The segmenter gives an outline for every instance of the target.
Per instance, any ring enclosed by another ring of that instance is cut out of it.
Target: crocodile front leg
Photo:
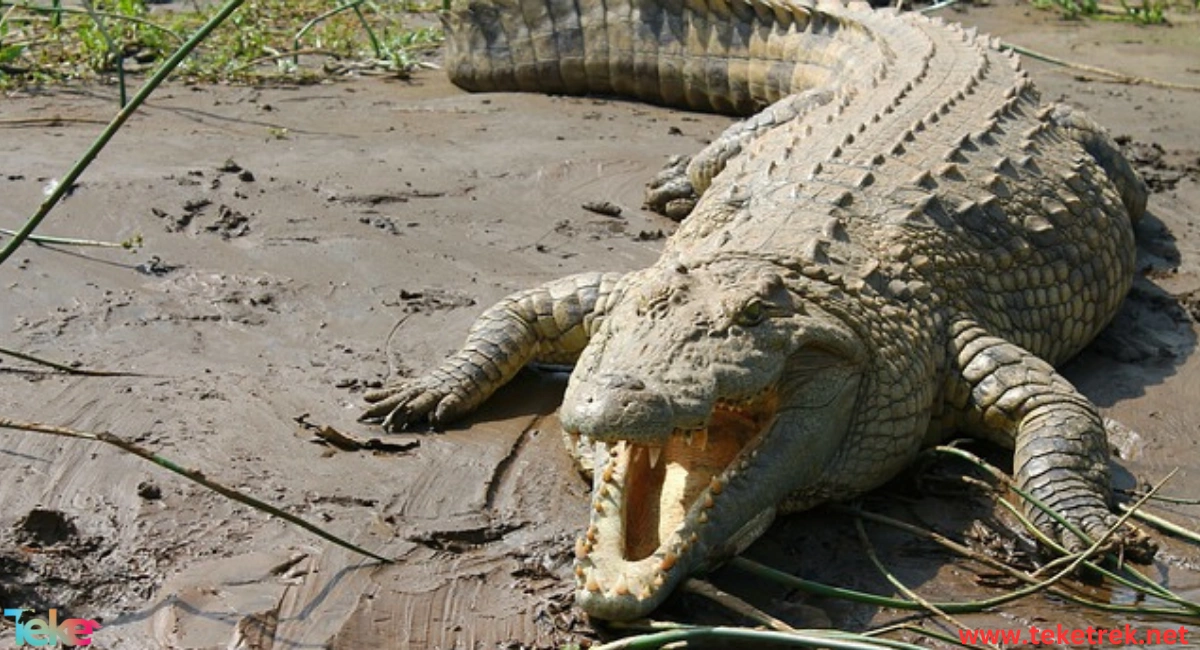
[[[955,354],[959,375],[951,380],[948,399],[965,419],[962,429],[1014,449],[1014,474],[1017,485],[1079,528],[1090,540],[1081,539],[1031,503],[1024,503],[1025,514],[1041,532],[1073,552],[1083,550],[1109,530],[1117,520],[1109,507],[1110,483],[1107,440],[1103,423],[1094,405],[1080,393],[1048,363],[1023,348],[985,333],[978,326],[966,326],[955,339]],[[1137,530],[1119,531],[1117,542],[1130,548],[1147,543]]]
[[[465,415],[475,409],[500,387],[512,379],[523,366],[532,361],[572,365],[598,325],[621,274],[592,272],[568,276],[531,289],[511,294],[484,312],[472,327],[462,348],[436,368],[416,378],[407,378],[364,396],[372,404],[360,417],[360,421],[379,422],[389,431],[397,431],[423,420],[434,426],[445,424]]]
[[[750,117],[735,123],[693,157],[678,155],[672,156],[663,170],[659,172],[647,187],[645,205],[648,209],[680,222],[689,215],[703,194],[730,160],[747,148],[756,140],[772,130],[802,118],[816,109],[833,101],[834,93],[827,89],[803,91],[783,98]]]

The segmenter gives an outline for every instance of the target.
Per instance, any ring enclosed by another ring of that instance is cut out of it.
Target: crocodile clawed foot
[[[691,213],[699,198],[688,176],[688,168],[691,158],[687,156],[677,155],[671,157],[664,169],[658,173],[648,186],[646,194],[645,207],[676,221],[681,221]]]
[[[414,382],[407,382],[367,393],[364,398],[370,405],[358,418],[360,422],[378,423],[386,431],[395,433],[408,430],[410,426],[423,421],[435,428],[447,409],[448,394],[426,385],[420,379]]]
[[[1136,526],[1126,522],[1109,535],[1099,549],[1101,553],[1111,553],[1123,559],[1139,564],[1147,564],[1152,561],[1158,549],[1158,544],[1153,538]],[[1090,517],[1076,524],[1093,540],[1101,538],[1116,525],[1118,518],[1109,512],[1102,517]],[[1043,532],[1059,540],[1069,553],[1079,553],[1087,550],[1091,545],[1057,524],[1052,524],[1052,530],[1043,530]]]
[[[1111,546],[1110,550],[1121,558],[1126,559],[1138,564],[1151,564],[1158,550],[1158,542],[1137,526],[1127,523],[1121,529],[1116,532],[1110,542]]]

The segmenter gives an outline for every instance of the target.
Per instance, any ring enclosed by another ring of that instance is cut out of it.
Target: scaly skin
[[[872,11],[864,5],[801,5],[760,0],[635,0],[633,5],[597,0],[490,0],[470,5],[449,21],[447,66],[454,81],[467,89],[619,94],[687,108],[752,114],[687,163],[680,161],[650,189],[649,203],[688,216],[653,267],[625,275],[583,274],[515,295],[483,314],[462,350],[432,373],[367,396],[376,403],[364,416],[397,430],[420,420],[442,425],[472,409],[528,361],[577,359],[560,415],[581,460],[595,468],[591,523],[576,545],[577,602],[594,617],[623,620],[647,614],[690,573],[703,570],[750,544],[778,513],[857,495],[892,478],[926,445],[962,431],[1014,448],[1017,482],[1094,538],[1111,526],[1106,438],[1096,408],[1052,368],[1080,350],[1111,319],[1131,284],[1134,260],[1132,224],[1145,207],[1145,188],[1100,126],[1065,106],[1044,106],[1016,57],[970,31],[914,15]],[[1043,532],[1075,549],[1085,543],[1027,504],[1026,510]]]

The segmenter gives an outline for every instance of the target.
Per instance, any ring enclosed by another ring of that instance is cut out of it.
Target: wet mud
[[[385,567],[200,488],[137,458],[85,441],[0,430],[0,602],[101,620],[96,645],[107,648],[553,647],[607,636],[572,607],[571,543],[586,521],[587,487],[563,451],[554,411],[565,381],[561,374],[526,372],[467,422],[434,435],[404,434],[372,446],[380,432],[355,422],[363,393],[391,376],[419,373],[456,347],[478,312],[510,291],[581,270],[629,270],[652,262],[674,223],[641,210],[643,185],[672,154],[695,152],[730,121],[609,99],[464,94],[432,71],[407,82],[365,79],[302,87],[168,86],[136,115],[42,228],[44,234],[120,241],[140,234],[145,244],[135,252],[28,245],[0,270],[0,345],[84,367],[140,373],[112,378],[75,377],[0,357],[0,416],[116,433],[397,561]],[[1148,217],[1138,226],[1140,277],[1115,324],[1065,371],[1115,422],[1119,488],[1142,487],[1179,468],[1164,493],[1200,495],[1200,364],[1195,351],[1200,302],[1200,94],[1126,84],[1026,60],[1045,97],[1082,107],[1120,136],[1154,189]],[[947,15],[1045,53],[1181,83],[1200,83],[1200,29],[1194,19],[1163,28],[1067,21],[1008,2]],[[17,227],[116,108],[113,88],[81,87],[18,94],[4,100],[4,117],[59,119],[0,125],[0,226]],[[746,555],[816,581],[885,594],[896,592],[870,563],[851,517],[827,508],[782,519]],[[1030,545],[986,499],[936,480],[954,467],[933,466],[921,481],[908,477],[864,501],[863,508],[929,526],[1017,564],[1034,562]],[[895,575],[933,601],[991,597],[1012,587],[995,575],[903,534],[869,523],[866,537]],[[897,612],[769,588],[731,568],[714,573],[715,584],[794,624],[860,629],[902,617]],[[1039,597],[962,619],[979,627],[1126,622]],[[1198,550],[1166,539],[1150,574],[1200,599]],[[663,615],[705,622],[738,621],[698,596],[681,595],[668,602]],[[1197,528],[1197,506],[1160,505],[1155,511]],[[1094,597],[1123,602],[1130,594],[1092,590]],[[975,446],[1002,464],[1005,454]],[[327,426],[358,443],[321,433]]]

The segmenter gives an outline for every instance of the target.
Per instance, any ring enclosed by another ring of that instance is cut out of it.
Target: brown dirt
[[[131,122],[42,229],[45,234],[120,240],[141,232],[147,245],[136,253],[27,245],[0,272],[1,345],[41,356],[146,376],[96,379],[51,373],[7,358],[0,361],[0,416],[118,433],[399,561],[379,566],[105,446],[0,430],[0,603],[103,619],[97,648],[224,647],[317,647],[546,647],[594,638],[595,632],[570,605],[570,545],[586,516],[586,487],[562,452],[554,410],[563,379],[529,372],[469,422],[439,435],[401,437],[420,442],[407,452],[345,452],[315,442],[306,422],[372,437],[355,419],[362,391],[393,373],[416,373],[455,348],[479,309],[510,291],[582,269],[631,269],[651,262],[670,223],[639,210],[643,184],[671,153],[694,152],[729,121],[606,99],[464,94],[431,72],[408,83],[368,79],[297,88],[168,86]],[[1200,494],[1200,362],[1194,352],[1200,307],[1200,94],[1113,83],[1029,61],[1045,97],[1075,103],[1133,143],[1135,157],[1156,183],[1150,216],[1139,228],[1144,273],[1116,325],[1066,371],[1111,416],[1139,433],[1122,441],[1120,485],[1143,484],[1179,467],[1166,493]],[[63,173],[116,108],[113,89],[90,87],[26,93],[5,99],[0,128],[0,225],[14,228],[39,205],[44,185]],[[1008,3],[948,16],[1049,54],[1178,82],[1200,84],[1200,29],[1191,18],[1168,28],[1067,21]],[[894,593],[867,561],[850,521],[821,510],[783,520],[749,554],[805,576],[849,587]],[[871,537],[898,576],[933,600],[954,600],[998,592],[975,585],[978,569],[902,536],[871,526]],[[895,489],[867,504],[1018,555],[990,531],[1002,521],[976,500],[955,496],[894,497]],[[728,569],[715,580],[790,621],[858,629],[896,617],[895,613],[760,588]],[[1116,622],[1051,600],[1035,599],[967,620],[979,626]],[[1199,598],[1196,549],[1168,542],[1151,572]],[[695,597],[681,597],[667,607],[676,616],[718,621],[722,615]],[[1158,509],[1196,528],[1197,507],[1173,506]],[[619,218],[589,212],[582,204],[607,201],[624,208]],[[1122,602],[1128,593],[1098,594]]]

